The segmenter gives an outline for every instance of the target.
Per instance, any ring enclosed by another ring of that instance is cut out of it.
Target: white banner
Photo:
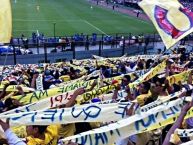
[[[17,113],[10,114],[4,115],[0,114],[0,118],[3,119],[9,118],[10,120],[10,126],[31,125],[42,125],[59,124],[63,124],[79,122],[104,122],[117,121],[126,118],[126,114],[127,108],[129,108],[131,104],[130,102],[122,102],[122,103],[102,104],[90,104],[86,105],[76,106],[70,108],[56,109],[51,109],[34,111]]]
[[[158,125],[155,127],[160,128],[158,127],[162,126],[161,122],[174,117],[179,114],[183,105],[183,99],[179,99],[170,102],[166,105],[161,105],[150,110],[149,111],[138,114],[136,114],[128,118],[124,119],[121,120],[116,123],[110,124],[106,126],[79,134],[74,136],[68,137],[59,141],[63,142],[71,140],[69,141],[75,142],[81,144],[88,145],[92,144],[99,145],[107,145],[112,144],[118,140],[118,139],[122,139],[130,136],[136,134],[140,133],[144,131],[149,127],[153,125]]]
[[[181,137],[192,137],[193,135],[193,129],[176,129],[175,132],[176,133]]]
[[[42,74],[39,74],[36,80],[36,89],[39,91],[44,90],[43,87],[43,78]]]

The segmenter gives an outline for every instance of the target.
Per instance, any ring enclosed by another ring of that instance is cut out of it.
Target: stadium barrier
[[[101,34],[94,34],[97,36],[95,40],[93,40],[93,35],[87,35],[83,41],[78,41],[74,39],[76,38],[71,37],[67,37],[69,42],[61,40],[65,37],[58,36],[54,38],[52,38],[52,42],[50,37],[43,39],[37,38],[36,41],[33,41],[32,38],[15,38],[11,40],[10,44],[6,44],[0,47],[0,53],[1,57],[0,62],[1,65],[5,65],[21,63],[21,64],[30,63],[52,62],[56,62],[65,60],[91,58],[92,54],[106,57],[116,57],[124,55],[126,52],[128,55],[143,54],[147,54],[151,53],[148,50],[152,51],[155,47],[156,42],[161,42],[160,37],[156,34],[145,34],[147,35],[141,34],[136,36],[130,33],[118,33],[116,34],[111,34],[107,35]],[[180,42],[184,44],[189,41],[193,40],[191,34]]]

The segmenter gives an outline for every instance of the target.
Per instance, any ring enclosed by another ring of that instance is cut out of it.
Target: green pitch
[[[37,32],[43,33],[47,36],[54,36],[54,23],[56,23],[56,36],[60,36],[71,35],[77,33],[92,34],[93,32],[98,33],[110,34],[113,33],[133,33],[137,34],[144,33],[152,33],[156,31],[153,26],[150,22],[146,22],[114,11],[103,8],[98,7],[95,5],[91,6],[89,2],[85,0],[12,0],[13,25],[13,36],[16,37],[21,36],[22,33],[26,36],[31,36],[31,32]]]

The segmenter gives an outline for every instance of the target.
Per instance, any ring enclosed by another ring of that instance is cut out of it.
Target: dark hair
[[[126,73],[126,69],[124,65],[120,67],[122,68],[120,69],[122,73],[126,74],[124,73]]]
[[[11,80],[10,85],[17,85],[17,82],[16,81],[12,81]]]
[[[144,88],[147,92],[148,94],[148,90],[149,91],[151,86],[149,82],[143,82]]]
[[[3,145],[9,145],[7,140],[3,138],[0,139],[0,144]]]
[[[157,75],[153,77],[151,81],[154,83],[156,83],[159,79]]]
[[[7,109],[8,107],[8,110],[14,109],[18,107],[19,106],[14,105],[12,101],[14,100],[11,98],[9,98],[5,100],[4,104]]]
[[[173,84],[174,90],[176,92],[180,91],[181,89],[181,87],[179,85],[175,84]]]
[[[131,79],[130,75],[125,75],[124,78],[126,78],[129,83],[131,80]]]
[[[106,66],[102,65],[99,67],[103,70],[106,70]]]
[[[70,64],[73,64],[73,60],[70,60]]]
[[[150,67],[150,63],[151,63],[155,62],[151,59],[148,59],[146,62],[146,69],[149,69]]]
[[[73,67],[70,67],[70,72],[74,73],[75,71]]]
[[[192,96],[191,95],[193,92],[192,90],[190,90],[186,92],[187,97],[188,96]]]
[[[36,128],[38,128],[39,133],[41,134],[45,133],[46,130],[48,126],[43,126],[35,125],[31,127]]]

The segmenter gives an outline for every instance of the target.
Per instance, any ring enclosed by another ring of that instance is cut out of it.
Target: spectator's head
[[[120,69],[120,71],[122,74],[126,74],[126,69],[124,65],[122,65]]]
[[[105,65],[101,65],[100,68],[103,70],[101,71],[105,71],[106,70],[106,66]]]
[[[174,62],[173,59],[168,59],[166,63],[169,68]]]
[[[161,54],[161,49],[158,49],[157,54]]]
[[[65,68],[61,71],[61,75],[67,75],[68,74],[68,70]]]
[[[122,79],[122,84],[123,86],[127,86],[130,82],[131,81],[131,77],[129,75],[125,75]]]
[[[146,69],[149,69],[150,67],[154,62],[152,59],[148,59],[146,62]]]
[[[43,135],[45,132],[47,128],[47,126],[38,126],[34,125],[34,126],[31,125],[26,127],[27,136],[39,137],[39,135]]]
[[[73,64],[73,60],[70,60],[70,64]]]
[[[70,71],[71,73],[75,73],[75,71],[73,67],[70,67]]]
[[[50,73],[50,70],[46,70],[45,73],[46,76],[50,75],[51,71]]]
[[[143,82],[145,83],[141,83],[139,86],[139,93],[142,94],[148,94],[148,93],[150,89],[150,83],[148,82]]]
[[[6,99],[4,103],[4,107],[6,108],[6,111],[17,108],[17,107],[21,106],[21,104],[18,100],[10,98]]]
[[[138,68],[141,69],[139,70],[144,69],[144,65],[142,60],[141,59],[139,63],[138,64]]]
[[[152,84],[151,91],[152,95],[158,96],[160,93],[166,90],[165,84],[164,81],[165,83],[165,78],[160,78],[156,76],[156,77],[153,78],[153,83]]]

